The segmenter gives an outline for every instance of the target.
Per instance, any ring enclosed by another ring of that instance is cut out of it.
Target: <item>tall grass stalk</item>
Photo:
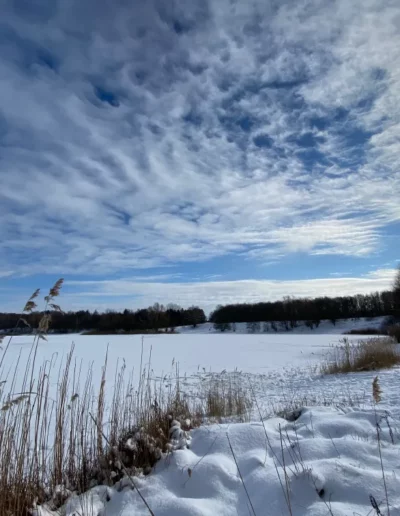
[[[153,375],[150,361],[139,370],[137,383],[133,371],[128,374],[125,362],[117,364],[112,388],[108,390],[107,354],[105,358],[99,385],[94,379],[93,367],[84,368],[74,356],[74,345],[60,363],[56,354],[42,363],[38,362],[39,339],[35,338],[24,367],[21,354],[17,359],[14,370],[6,375],[5,383],[0,386],[0,514],[6,516],[26,516],[28,510],[38,504],[46,504],[53,510],[58,510],[70,492],[82,493],[95,484],[113,484],[127,473],[132,476],[140,472],[149,472],[161,455],[171,451],[170,432],[172,420],[181,421],[183,432],[208,417],[246,417],[244,410],[249,408],[249,399],[238,381],[230,379],[228,375],[203,381],[199,377],[195,395],[191,396],[182,391],[178,364],[174,364],[172,372],[164,378],[158,378]],[[137,439],[134,450],[127,446],[128,440]],[[164,387],[165,380],[169,385],[168,389]]]

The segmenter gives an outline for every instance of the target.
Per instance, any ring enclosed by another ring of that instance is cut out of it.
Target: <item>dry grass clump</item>
[[[12,379],[5,380],[0,391],[0,493],[7,493],[0,497],[0,516],[25,516],[34,505],[44,503],[53,510],[57,510],[71,493],[82,493],[92,486],[100,484],[113,485],[125,475],[147,474],[163,455],[186,445],[187,432],[192,426],[192,407],[180,392],[179,379],[169,378],[172,385],[167,392],[159,389],[147,370],[143,372],[139,385],[134,383],[132,374],[126,382],[126,366],[122,365],[116,372],[111,401],[107,404],[105,398],[107,360],[106,356],[99,387],[93,382],[93,370],[81,371],[73,356],[74,350],[73,346],[61,366],[57,365],[54,358],[39,365],[35,363],[38,347],[37,339],[34,344],[25,370],[20,371],[17,363]],[[22,376],[22,384],[17,383]]]
[[[204,413],[207,418],[215,418],[219,419],[230,417],[237,417],[243,420],[248,420],[252,411],[253,403],[250,391],[242,383],[241,375],[232,373],[229,374],[223,373],[213,375],[203,384],[204,396]]]
[[[125,363],[116,370],[111,398],[105,399],[107,362],[106,356],[99,386],[94,382],[92,369],[82,371],[75,359],[73,346],[60,367],[54,357],[40,365],[36,363],[38,344],[37,339],[32,347],[26,369],[21,372],[17,364],[11,380],[7,379],[0,390],[0,493],[8,494],[0,497],[0,516],[26,516],[36,504],[44,504],[52,510],[58,510],[72,493],[81,494],[96,485],[113,485],[127,475],[148,474],[163,455],[186,446],[190,429],[210,418],[236,417],[247,418],[251,407],[251,401],[239,384],[227,375],[216,375],[199,383],[196,396],[185,394],[181,389],[181,381],[178,370],[161,379],[152,378],[150,367],[141,368],[142,373],[138,384],[134,382],[132,374],[127,377]],[[24,382],[19,386],[17,379],[22,377]]]
[[[350,343],[348,339],[343,339],[342,343],[338,346],[334,347],[327,361],[321,365],[321,374],[327,374],[348,373],[353,372],[370,371],[394,367],[400,363],[400,353],[394,341],[390,338],[376,338],[362,341],[355,344]]]

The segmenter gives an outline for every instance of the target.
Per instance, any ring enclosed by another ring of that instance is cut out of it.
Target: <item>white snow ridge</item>
[[[364,516],[378,514],[395,516],[400,514],[400,450],[398,429],[388,413],[372,409],[341,411],[332,407],[302,409],[295,422],[280,418],[273,418],[266,421],[205,426],[193,430],[189,448],[175,450],[163,458],[149,476],[136,478],[135,482],[155,516],[218,516],[251,515]],[[95,487],[84,495],[70,499],[66,507],[66,515],[115,516],[146,515],[151,514],[136,491],[129,482],[121,482],[117,487]],[[179,440],[179,425],[173,425],[172,433]]]

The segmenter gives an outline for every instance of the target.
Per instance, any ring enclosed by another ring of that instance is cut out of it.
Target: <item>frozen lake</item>
[[[318,366],[328,354],[331,346],[339,343],[344,336],[336,334],[239,334],[192,333],[165,335],[147,335],[143,337],[143,367],[148,368],[150,353],[151,357],[150,375],[155,379],[175,371],[178,362],[180,376],[189,379],[182,384],[192,390],[198,380],[198,373],[242,371],[243,381],[251,381],[260,403],[268,410],[274,405],[300,398],[312,402],[318,401],[340,402],[351,397],[355,400],[370,398],[371,384],[376,373],[372,372],[343,375],[320,376]],[[127,372],[133,371],[135,382],[138,378],[141,360],[142,335],[85,336],[70,335],[49,335],[48,341],[40,341],[36,361],[37,368],[46,360],[53,360],[52,380],[55,384],[59,367],[74,343],[75,347],[74,356],[84,375],[92,364],[94,385],[99,384],[103,364],[108,347],[108,362],[106,378],[108,394],[112,392],[116,368],[125,363]],[[2,377],[13,369],[19,357],[20,362],[18,383],[31,349],[32,338],[27,336],[14,337],[4,360]],[[397,405],[398,369],[379,372],[385,399],[388,405]],[[357,341],[360,336],[349,336],[350,340]]]
[[[151,365],[155,375],[170,370],[172,361],[179,362],[181,372],[191,374],[203,369],[215,372],[238,369],[250,373],[257,374],[287,367],[305,367],[320,360],[332,345],[336,344],[344,337],[340,335],[250,334],[192,334],[153,335],[101,335],[87,336],[78,334],[58,335],[48,335],[48,341],[40,341],[38,351],[37,361],[47,360],[55,353],[59,359],[67,354],[74,342],[75,346],[75,357],[85,364],[93,363],[95,372],[101,368],[108,348],[108,361],[109,369],[113,370],[119,361],[125,359],[128,369],[139,368],[141,358],[142,338],[144,345],[144,362],[147,362],[151,351]],[[33,337],[25,336],[15,336],[12,340],[5,362],[9,365],[13,364],[21,352],[21,366],[28,357]],[[353,335],[351,340],[358,340]]]

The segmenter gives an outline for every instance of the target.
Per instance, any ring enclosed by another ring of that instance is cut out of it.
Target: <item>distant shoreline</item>
[[[168,331],[163,330],[165,329],[157,330],[145,329],[147,330],[130,330],[132,331],[116,330],[105,331],[97,330],[89,330],[80,332],[66,331],[49,331],[48,335],[69,335],[78,334],[86,336],[97,335],[133,335],[160,334],[164,335],[169,334],[176,334],[180,332],[168,329]],[[6,338],[7,337],[28,336],[33,336],[36,334],[33,332],[15,332],[11,331],[11,332],[0,333],[0,337]]]

